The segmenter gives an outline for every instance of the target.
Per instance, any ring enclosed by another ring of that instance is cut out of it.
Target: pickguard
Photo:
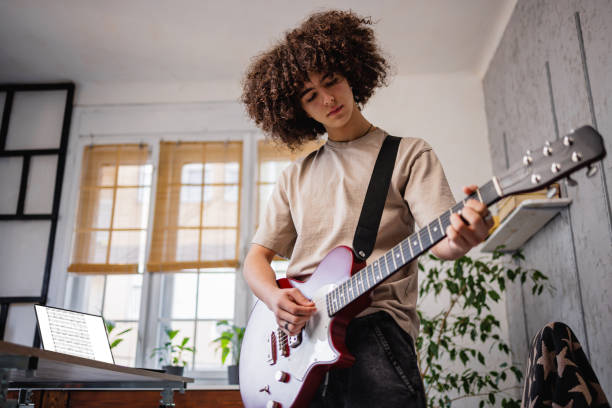
[[[329,284],[320,287],[312,298],[317,308],[317,312],[312,316],[306,325],[302,333],[303,338],[301,344],[296,348],[291,350],[289,357],[285,358],[286,363],[291,367],[291,374],[300,381],[304,381],[305,376],[313,365],[320,363],[333,363],[338,359],[340,354],[332,345],[329,330],[332,318],[328,316],[325,300],[325,295],[337,285]]]

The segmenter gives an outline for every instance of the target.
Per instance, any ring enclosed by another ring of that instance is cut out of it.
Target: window
[[[220,360],[210,342],[218,336],[216,322],[223,319],[234,320],[234,293],[236,268],[238,264],[239,222],[242,152],[242,142],[165,142],[161,144],[152,245],[148,265],[149,272],[174,272],[163,275],[162,283],[162,307],[157,321],[160,344],[165,341],[165,328],[180,329],[179,337],[190,337],[189,345],[195,345],[196,353],[185,356],[191,369],[200,371],[218,367]]]
[[[68,270],[81,275],[75,279],[71,308],[102,315],[116,323],[115,333],[128,329],[123,342],[113,351],[117,364],[134,365],[136,352],[136,335],[138,331],[140,302],[146,242],[147,222],[151,184],[152,166],[149,162],[149,151],[146,145],[106,145],[102,146],[86,146],[83,152],[82,175],[72,260]]]
[[[157,360],[150,358],[151,350],[166,341],[164,328],[180,329],[179,337],[188,336],[197,353],[184,356],[188,362],[187,373],[196,377],[223,380],[226,370],[221,367],[219,355],[211,341],[219,335],[216,325],[217,320],[246,320],[246,308],[236,308],[242,300],[236,296],[241,248],[246,248],[251,237],[241,231],[241,221],[249,224],[247,231],[253,231],[269,194],[282,170],[292,161],[319,146],[313,144],[299,152],[288,151],[266,142],[245,141],[240,137],[224,140],[192,141],[163,141],[156,135],[148,139],[153,155],[145,145],[97,145],[84,147],[79,211],[77,215],[68,294],[68,307],[104,316],[118,324],[116,331],[132,328],[113,352],[118,364],[153,367]],[[274,269],[282,276],[288,262],[280,258],[273,262]],[[245,188],[242,180],[250,174],[255,184]],[[132,233],[131,239],[118,239],[121,233]],[[155,205],[148,206],[152,196]]]

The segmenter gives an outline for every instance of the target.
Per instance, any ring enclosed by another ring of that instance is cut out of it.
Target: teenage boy
[[[351,246],[373,167],[386,133],[363,117],[361,109],[377,87],[385,85],[389,66],[376,44],[370,20],[345,11],[329,11],[313,14],[299,27],[286,33],[283,40],[255,59],[245,75],[242,99],[250,116],[265,133],[291,149],[327,133],[327,141],[321,148],[289,166],[282,174],[269,201],[265,216],[254,237],[243,268],[246,281],[255,294],[275,315],[278,325],[290,335],[297,335],[315,311],[315,305],[297,289],[278,288],[270,263],[276,254],[290,259],[287,277],[307,279],[328,252],[340,245]],[[418,277],[414,262],[389,278],[372,291],[372,304],[349,324],[345,343],[357,360],[351,368],[331,370],[310,406],[349,407],[426,407],[414,346],[419,324],[416,308]],[[369,259],[376,259],[414,231],[415,224],[424,226],[455,203],[440,163],[429,145],[420,138],[404,137],[400,143],[374,249]],[[431,249],[434,254],[443,259],[459,258],[484,239],[491,224],[486,208],[481,202],[470,200],[460,214],[452,214],[446,237]],[[464,187],[465,194],[473,192],[476,186]]]

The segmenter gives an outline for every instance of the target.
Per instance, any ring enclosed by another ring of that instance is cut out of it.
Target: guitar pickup
[[[277,331],[279,340],[279,346],[281,351],[281,355],[285,357],[287,357],[290,355],[290,351],[288,337],[286,333],[279,328]]]
[[[290,336],[288,341],[289,345],[289,347],[294,348],[298,347],[302,342],[302,333],[301,331],[298,335],[294,336]]]
[[[267,338],[266,345],[267,350],[266,361],[267,361],[269,365],[274,365],[276,363],[277,359],[277,344],[276,335],[273,331],[270,336]]]

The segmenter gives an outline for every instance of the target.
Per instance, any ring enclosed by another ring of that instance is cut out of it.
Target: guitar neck
[[[489,206],[500,200],[499,186],[495,187],[498,180],[494,178],[477,189],[474,193],[454,205],[427,225],[409,236],[394,247],[343,282],[327,294],[327,311],[331,317],[360,296],[371,290],[393,274],[423,254],[446,236],[445,232],[450,223],[450,217],[452,213],[456,213],[462,210],[469,199],[474,199]]]

